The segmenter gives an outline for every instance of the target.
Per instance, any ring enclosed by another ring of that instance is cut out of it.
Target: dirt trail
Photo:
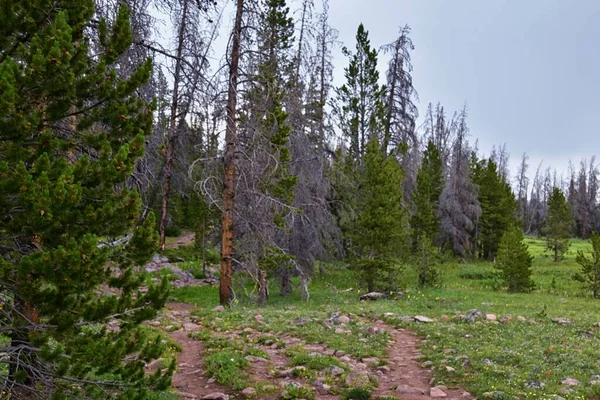
[[[171,333],[168,335],[181,346],[182,350],[177,357],[177,369],[173,376],[172,383],[173,387],[178,390],[178,395],[185,399],[202,399],[204,396],[218,392],[225,393],[230,391],[211,381],[205,374],[203,363],[203,355],[204,347],[202,341],[196,340],[189,338],[188,333],[183,329],[179,330]],[[196,308],[192,305],[183,303],[168,303],[166,307],[169,310],[178,312],[183,315],[187,315]]]
[[[430,394],[431,389],[430,384],[432,377],[432,372],[420,366],[418,360],[421,354],[418,348],[420,344],[420,339],[416,337],[414,333],[403,329],[396,329],[388,325],[378,322],[374,326],[380,329],[387,330],[390,334],[394,343],[388,348],[388,366],[391,370],[379,378],[380,385],[374,392],[374,396],[395,396],[404,400],[417,400],[433,398]],[[474,398],[463,390],[452,390],[444,387],[440,387],[441,391],[446,394],[445,398],[450,399],[465,399]]]
[[[410,331],[396,328],[382,322],[362,321],[375,329],[384,330],[390,334],[391,340],[386,360],[387,367],[368,367],[364,364],[357,370],[360,361],[347,356],[346,360],[353,374],[358,375],[365,373],[379,381],[379,385],[374,391],[372,397],[389,396],[404,400],[418,400],[434,398],[457,399],[468,399],[473,397],[462,390],[453,390],[442,386],[431,388],[432,372],[421,367],[418,362],[420,355],[419,346],[422,342]],[[171,338],[180,344],[182,349],[177,358],[177,369],[173,377],[173,386],[184,400],[201,399],[208,395],[219,393],[229,394],[231,399],[243,398],[243,396],[231,394],[231,390],[220,386],[205,376],[203,361],[204,344],[200,341],[189,338],[186,328],[168,334]],[[285,354],[285,350],[267,346],[260,346],[270,357],[265,360],[252,360],[249,372],[253,382],[267,382],[279,389],[272,395],[262,395],[263,400],[274,400],[280,398],[281,389],[288,384],[295,383],[313,386],[313,382],[308,382],[304,379],[291,376],[273,376],[273,370],[283,371],[290,368],[289,359]],[[176,315],[180,323],[191,322],[190,313],[196,307],[183,303],[168,303],[166,307],[171,316]],[[299,339],[288,336],[283,336],[279,338],[288,345],[301,344],[308,350],[328,355],[326,346],[306,344]],[[193,241],[194,233],[187,233],[167,247],[173,248],[186,245]],[[335,400],[341,398],[336,395],[319,393],[319,390],[315,390],[315,400]],[[251,332],[249,336],[255,336],[258,332]],[[233,336],[242,332],[231,332]]]
[[[181,236],[177,238],[177,240],[172,243],[166,245],[166,248],[176,248],[184,246],[186,246],[194,241],[195,237],[195,234],[191,232],[186,232],[188,233],[185,233]]]

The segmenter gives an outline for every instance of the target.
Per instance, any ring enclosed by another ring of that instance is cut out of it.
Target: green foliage
[[[220,384],[235,388],[236,390],[241,390],[248,386],[247,375],[244,369],[248,364],[248,361],[244,358],[239,353],[228,350],[224,350],[222,351],[218,351],[206,356],[204,359],[204,363],[207,373],[215,379]]]
[[[493,259],[498,251],[499,244],[504,233],[513,225],[517,222],[517,203],[509,183],[499,172],[494,161],[490,159],[480,161],[474,165],[473,177],[474,183],[479,186],[478,197],[481,209],[481,216],[479,221],[478,240],[480,257],[487,259]]]
[[[416,247],[420,239],[427,240],[435,240],[439,230],[439,220],[436,214],[444,184],[444,179],[441,159],[439,150],[430,139],[424,152],[422,164],[417,174],[416,188],[412,198],[414,206],[414,212],[410,219],[413,241],[413,247]]]
[[[353,234],[353,244],[358,267],[369,291],[374,290],[378,282],[393,286],[398,270],[397,258],[405,251],[407,234],[406,221],[406,215],[402,202],[403,197],[401,187],[403,177],[400,165],[393,156],[384,156],[381,152],[379,142],[376,136],[372,136],[368,144],[365,159],[364,171],[361,178],[361,189],[358,202],[356,223]]]
[[[495,267],[500,270],[500,274],[503,281],[509,292],[527,292],[533,290],[534,284],[531,278],[532,272],[532,258],[529,253],[527,245],[523,243],[523,236],[520,228],[514,227],[505,232],[500,243],[497,257]]]
[[[294,384],[289,384],[291,385],[286,386],[284,391],[281,396],[282,400],[286,400],[303,399],[310,400],[314,399],[314,393],[312,389],[307,387]]]
[[[583,251],[579,250],[576,257],[576,261],[581,267],[581,272],[573,277],[577,280],[588,284],[592,291],[594,298],[600,298],[600,234],[596,233],[592,233],[590,240],[592,247],[591,258],[586,256]]]
[[[562,191],[555,186],[548,200],[548,215],[546,219],[546,224],[542,232],[546,238],[548,249],[553,251],[554,255],[554,261],[558,262],[562,260],[564,253],[570,248],[570,230],[573,223],[573,219],[569,205]]]
[[[441,277],[439,272],[436,267],[437,260],[439,257],[439,251],[433,247],[427,238],[422,238],[417,243],[417,249],[413,259],[417,270],[418,278],[418,284],[421,288],[438,286],[441,282]]]
[[[151,61],[144,62],[125,79],[119,78],[114,63],[128,48],[132,41],[127,7],[122,5],[111,27],[103,20],[97,26],[99,46],[90,51],[88,33],[93,29],[94,1],[15,1],[3,2],[0,20],[0,216],[0,276],[3,305],[0,323],[12,337],[3,363],[11,362],[13,375],[5,378],[18,380],[20,385],[34,387],[50,399],[81,398],[106,398],[108,389],[111,397],[121,399],[143,398],[148,390],[167,388],[174,365],[168,367],[165,374],[145,375],[144,363],[159,358],[164,346],[141,330],[140,322],[153,317],[166,300],[168,283],[150,287],[145,294],[138,290],[144,280],[135,267],[147,261],[156,248],[155,218],[150,215],[142,226],[136,226],[141,205],[138,194],[126,185],[138,159],[143,155],[145,138],[152,130],[152,109],[135,92],[151,77]],[[134,234],[124,246],[104,243],[129,234]],[[105,325],[111,317],[120,323],[120,331],[109,331]],[[44,382],[38,381],[34,373],[22,365],[31,365],[44,375]],[[102,295],[101,287],[120,294],[108,296]]]
[[[342,395],[342,400],[367,400],[371,399],[372,389],[367,387],[353,387],[355,388],[350,388],[344,391]]]
[[[373,136],[379,135],[385,131],[384,126],[385,114],[384,99],[386,88],[378,86],[379,74],[377,67],[377,50],[371,47],[367,29],[360,23],[356,36],[356,48],[354,53],[343,47],[343,53],[350,59],[348,67],[343,71],[347,82],[342,86],[336,89],[337,99],[332,105],[333,111],[343,135],[349,140],[349,151],[346,161],[351,164],[361,164],[365,155],[368,140]]]

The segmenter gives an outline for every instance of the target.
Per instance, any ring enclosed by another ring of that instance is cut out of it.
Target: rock
[[[336,350],[334,354],[334,355],[338,357],[342,357],[346,355],[346,353],[342,350]]]
[[[449,316],[445,315],[443,315],[439,317],[440,321],[446,322],[450,320]]]
[[[537,381],[530,381],[526,383],[526,387],[530,389],[541,389],[545,387],[545,385],[543,382]]]
[[[216,392],[204,396],[204,397],[201,398],[204,400],[229,400],[229,396],[226,394],[220,392]]]
[[[262,324],[264,322],[264,318],[260,314],[256,314],[255,317],[255,319],[258,323]]]
[[[433,362],[431,361],[427,361],[423,362],[420,366],[423,368],[431,368],[433,366]]]
[[[334,332],[337,334],[343,334],[348,335],[352,333],[350,330],[346,330],[341,328],[336,328]]]
[[[455,372],[456,370],[455,368],[448,366],[445,367],[445,368],[447,372]]]
[[[500,323],[504,323],[503,324],[510,322],[512,319],[513,318],[509,316],[505,316],[500,319]]]
[[[567,400],[561,396],[553,394],[554,395],[545,395],[544,398],[550,400]]]
[[[516,319],[517,321],[521,322],[525,322],[528,320],[525,317],[521,316],[517,316]]]
[[[435,322],[434,320],[428,317],[424,316],[415,316],[414,319],[414,321],[421,323],[431,323]]]
[[[250,398],[255,396],[257,392],[255,388],[249,387],[245,389],[240,393],[245,397],[248,398]]]
[[[195,400],[199,398],[197,395],[191,393],[181,392],[177,392],[177,396],[187,400]]]
[[[463,392],[461,396],[461,397],[466,398],[470,398],[472,397],[471,393],[467,392]]]
[[[481,362],[486,365],[491,365],[489,366],[496,364],[491,360],[486,358],[486,359],[481,360],[483,361]]]
[[[149,321],[147,324],[150,326],[155,327],[159,327],[161,325],[160,321],[154,320],[153,321]]]
[[[276,371],[276,376],[285,378],[290,377],[291,377],[295,374],[294,373],[295,368],[292,368],[288,369]]]
[[[330,385],[323,383],[320,382],[314,385],[317,393],[321,395],[327,395],[330,393],[331,387]]]
[[[490,322],[494,322],[497,321],[497,316],[493,314],[486,314],[486,320]]]
[[[329,374],[330,376],[335,377],[339,376],[345,373],[345,371],[343,368],[333,365],[326,367],[322,372],[325,374]]]
[[[311,318],[297,318],[295,321],[296,325],[299,326],[303,326],[313,321],[312,320]]]
[[[366,387],[370,385],[370,383],[369,378],[367,373],[363,371],[364,372],[360,372],[348,374],[345,380],[346,385],[350,387]]]
[[[572,378],[566,377],[568,378],[564,378],[561,382],[561,384],[568,386],[581,386],[582,384],[580,381],[573,378]]]
[[[350,318],[347,316],[340,316],[336,318],[335,321],[340,324],[346,324],[350,322]]]
[[[493,391],[489,392],[486,392],[482,394],[482,399],[495,400],[502,400],[506,398],[506,396],[504,392],[500,391]]]
[[[477,319],[485,317],[483,313],[475,309],[471,309],[463,318],[464,322],[472,323],[476,321]]]
[[[407,322],[413,322],[414,320],[414,318],[409,316],[402,316],[398,318],[400,321]]]
[[[440,398],[447,397],[447,394],[443,391],[441,387],[437,386],[430,388],[429,396],[433,398]]]
[[[557,318],[553,318],[550,320],[554,323],[564,325],[568,325],[572,323],[570,319],[561,317],[555,317]]]
[[[200,328],[197,324],[189,322],[183,325],[184,330],[187,332],[194,332],[199,330]]]
[[[380,332],[380,329],[376,327],[368,327],[364,330],[366,334],[372,335],[376,333]]]
[[[411,394],[424,395],[426,394],[426,390],[425,390],[407,385],[401,385],[394,391],[400,394],[407,394],[407,395]]]
[[[600,322],[598,322],[594,324],[593,327],[593,328],[598,329],[600,328]]]
[[[207,384],[210,384],[208,385],[215,383],[216,381],[217,380],[213,377],[212,377],[208,379]]]
[[[395,316],[395,313],[391,312],[386,312],[385,314],[384,312],[384,317],[389,318],[391,318]]]
[[[379,371],[385,374],[389,373],[392,370],[387,366],[381,366],[377,368],[377,371]]]
[[[380,359],[376,357],[370,357],[368,358],[363,358],[362,361],[363,363],[368,364],[378,364],[380,361]]]
[[[250,334],[254,332],[254,330],[252,328],[248,327],[242,330],[244,331],[241,332],[248,334]]]
[[[249,355],[244,358],[247,360],[247,361],[255,363],[260,362],[267,362],[268,360],[264,358],[250,355]]]
[[[219,305],[215,307],[211,310],[214,312],[223,312],[225,311],[225,307],[223,305]]]

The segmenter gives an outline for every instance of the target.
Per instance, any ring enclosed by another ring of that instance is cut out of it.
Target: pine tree
[[[474,167],[474,182],[479,186],[478,197],[481,209],[481,215],[478,226],[478,248],[480,257],[487,259],[494,259],[501,239],[505,231],[517,223],[517,204],[509,184],[504,177],[500,174],[494,161],[490,159],[479,161]]]
[[[358,202],[357,217],[353,239],[360,274],[369,291],[373,291],[377,286],[390,286],[395,284],[395,279],[399,271],[398,260],[404,249],[407,235],[406,214],[402,204],[402,171],[398,162],[393,156],[384,156],[381,152],[380,143],[376,136],[372,136],[367,146],[364,163],[364,172],[361,178],[360,196]]]
[[[570,232],[573,221],[572,215],[566,199],[562,191],[558,188],[554,187],[551,194],[548,199],[548,215],[546,219],[546,224],[543,231],[546,238],[547,248],[553,251],[555,262],[559,262],[564,254],[570,246]]]
[[[345,70],[346,84],[336,89],[337,98],[333,104],[333,112],[343,135],[349,142],[349,156],[347,160],[358,164],[362,163],[367,143],[372,135],[380,136],[384,131],[385,109],[384,103],[385,87],[379,87],[379,73],[377,69],[377,50],[371,47],[368,32],[361,23],[356,34],[356,52],[353,53],[344,47],[343,52],[350,60],[349,66]]]
[[[523,243],[523,236],[520,228],[512,227],[503,234],[499,247],[495,267],[500,270],[500,275],[509,292],[526,292],[530,291],[535,287],[531,277],[532,272],[531,267],[533,258],[529,254],[527,245]]]
[[[12,391],[12,398],[27,398],[31,395],[49,399],[82,398],[142,399],[147,391],[168,386],[174,363],[167,373],[145,374],[145,363],[160,356],[163,345],[159,339],[149,338],[139,323],[154,316],[166,300],[166,281],[159,287],[151,286],[145,294],[139,290],[143,277],[138,275],[136,267],[147,260],[158,246],[154,229],[155,219],[151,214],[142,226],[135,228],[141,204],[138,194],[124,185],[134,170],[136,160],[143,155],[145,138],[152,131],[152,108],[136,95],[136,90],[151,77],[151,60],[142,64],[125,79],[119,78],[114,63],[131,45],[128,8],[122,6],[111,27],[104,20],[93,26],[94,1],[42,1],[16,0],[2,3],[0,15],[0,216],[0,287],[3,305],[0,314],[0,328],[11,340],[4,345],[0,368],[3,387]],[[88,33],[96,25],[99,52],[91,53]]]
[[[422,164],[417,175],[417,185],[413,196],[414,212],[411,218],[411,225],[413,241],[415,248],[420,238],[431,242],[435,240],[439,232],[439,220],[436,214],[438,210],[440,198],[444,185],[444,181],[442,163],[439,152],[434,143],[430,140],[424,153]]]
[[[600,298],[600,234],[595,232],[591,234],[590,241],[592,248],[591,258],[588,258],[582,251],[578,251],[576,258],[577,263],[581,265],[581,273],[575,274],[574,279],[588,284],[592,291],[594,298]]]

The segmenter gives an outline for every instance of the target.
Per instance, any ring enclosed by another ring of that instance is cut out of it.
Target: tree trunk
[[[291,294],[293,290],[293,286],[292,284],[290,271],[289,271],[285,268],[284,268],[281,273],[280,290],[280,294],[283,296],[287,296]]]
[[[263,270],[259,268],[258,271],[258,296],[257,301],[259,306],[261,306],[261,307],[265,305],[268,298],[268,283],[266,278],[266,274]]]
[[[238,73],[241,42],[241,36],[243,9],[244,0],[237,0],[237,8],[233,36],[231,59],[229,74],[227,109],[226,134],[225,140],[226,144],[224,159],[224,169],[225,175],[224,182],[222,222],[221,264],[220,273],[220,304],[229,306],[233,298],[231,284],[233,245],[234,234],[233,229],[233,216],[235,184],[235,154],[237,139],[237,131],[236,120]]]
[[[173,156],[173,150],[176,142],[177,134],[177,124],[179,92],[179,87],[181,72],[181,60],[183,52],[184,37],[187,19],[189,0],[185,0],[183,6],[181,24],[178,37],[177,59],[176,59],[172,99],[170,114],[169,128],[167,134],[167,140],[165,152],[165,161],[163,169],[162,202],[162,208],[159,226],[160,242],[159,250],[164,252],[166,237],[165,231],[168,212],[168,197],[170,190],[172,174]]]

